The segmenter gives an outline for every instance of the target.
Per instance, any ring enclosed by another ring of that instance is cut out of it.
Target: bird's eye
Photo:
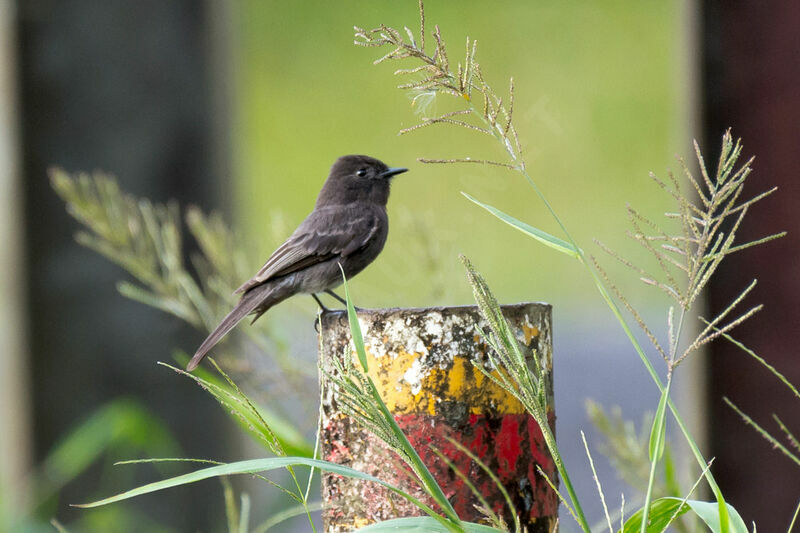
[[[358,170],[356,174],[359,177],[365,177],[367,174],[367,169],[363,168],[362,168]]]

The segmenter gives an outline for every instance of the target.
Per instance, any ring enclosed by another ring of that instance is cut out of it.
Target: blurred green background
[[[395,69],[415,64],[371,63],[390,50],[353,46],[353,27],[407,26],[418,33],[419,17],[416,2],[242,2],[236,11],[234,149],[237,220],[264,258],[307,214],[334,158],[347,153],[365,153],[412,170],[395,181],[389,207],[392,232],[381,258],[354,282],[355,297],[365,306],[417,306],[470,303],[470,292],[457,257],[462,252],[474,260],[502,301],[539,300],[572,307],[601,305],[581,268],[493,219],[459,194],[462,190],[528,223],[559,236],[558,229],[521,175],[506,170],[478,165],[427,165],[415,161],[419,157],[446,158],[452,157],[495,158],[504,156],[495,140],[474,132],[441,124],[398,137],[397,131],[418,122],[420,116],[433,116],[452,109],[452,97],[440,95],[424,110],[412,108],[410,95],[395,86],[410,80],[392,75]],[[634,250],[624,239],[626,201],[656,217],[668,207],[668,199],[646,175],[652,170],[663,176],[666,167],[677,167],[674,154],[689,154],[691,136],[687,103],[691,86],[683,59],[686,49],[680,2],[563,2],[429,2],[426,8],[428,30],[440,24],[452,65],[463,59],[466,36],[478,40],[478,60],[486,77],[500,95],[507,94],[509,76],[516,80],[515,120],[530,173],[581,244],[591,250],[594,236],[618,249]],[[609,265],[622,286],[631,287],[631,276],[615,265]]]

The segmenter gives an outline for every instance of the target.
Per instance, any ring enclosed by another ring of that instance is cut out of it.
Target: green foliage
[[[245,258],[219,215],[204,216],[196,207],[186,211],[186,224],[200,251],[192,257],[192,268],[201,276],[197,282],[185,263],[179,209],[176,204],[158,205],[123,193],[113,179],[103,174],[71,176],[57,169],[51,172],[51,182],[55,190],[66,203],[68,212],[86,227],[76,235],[78,242],[96,251],[122,267],[132,275],[138,283],[123,282],[118,285],[121,294],[171,314],[206,332],[212,329],[233,303],[233,291],[244,276]],[[278,455],[295,454],[311,456],[314,448],[302,435],[297,426],[272,410],[257,405],[217,366],[223,381],[202,370],[194,376],[171,366],[177,372],[188,376],[213,395],[235,421],[253,435],[258,443]],[[307,491],[303,491],[293,471],[288,468],[296,490],[274,485],[303,505],[307,506]],[[246,498],[241,501],[241,507],[237,508],[229,491],[224,491],[228,495],[226,504],[230,523],[241,521],[230,519],[235,514],[246,515],[249,505]],[[297,375],[298,369],[285,357],[275,357],[275,361],[287,376]],[[251,337],[261,348],[266,348],[270,339],[257,333]],[[310,511],[306,510],[312,527]]]
[[[736,510],[728,504],[727,506],[731,521],[730,527],[725,529],[720,524],[720,519],[716,503],[693,500],[682,500],[678,498],[666,497],[653,501],[647,525],[643,526],[642,522],[644,509],[640,509],[628,520],[620,531],[622,533],[634,533],[643,529],[648,533],[662,533],[679,516],[691,510],[703,521],[710,531],[717,533],[724,531],[729,531],[733,533],[749,533],[746,526]]]
[[[746,179],[750,173],[750,159],[736,170],[736,164],[742,149],[740,141],[735,142],[728,130],[723,136],[721,154],[714,179],[710,177],[698,145],[695,149],[702,177],[702,185],[682,161],[684,174],[697,198],[682,193],[679,180],[670,172],[671,188],[651,173],[651,178],[671,195],[677,204],[675,213],[667,213],[666,218],[679,221],[681,232],[674,235],[633,208],[628,206],[629,219],[633,229],[629,236],[651,253],[660,270],[660,278],[601,244],[604,250],[637,273],[645,284],[657,287],[671,297],[678,306],[677,327],[673,322],[674,308],[670,307],[667,314],[668,351],[662,348],[655,335],[619,288],[613,283],[594,257],[592,262],[667,364],[667,380],[654,418],[649,445],[651,468],[644,508],[645,519],[652,494],[657,466],[664,446],[666,426],[666,408],[675,368],[690,354],[745,321],[761,309],[759,304],[721,326],[727,317],[755,286],[755,280],[725,309],[714,318],[691,340],[683,341],[684,325],[697,299],[724,258],[738,251],[784,236],[785,232],[736,245],[736,232],[750,207],[776,190],[762,193],[747,201],[739,201]],[[727,531],[728,522],[720,491],[715,489],[719,502],[719,522]]]
[[[669,396],[669,388],[665,388],[662,394],[657,407],[653,425],[651,429],[648,448],[648,454],[651,462],[659,462],[663,456],[666,438],[666,425],[665,421],[666,415],[666,403]]]
[[[284,508],[283,510],[273,515],[253,529],[253,533],[265,533],[274,527],[289,519],[305,514],[308,510],[313,512],[323,510],[325,507],[322,502],[313,502],[315,503],[310,503],[305,506],[301,505],[292,506]]]
[[[408,518],[400,518],[379,522],[356,530],[360,533],[408,532],[409,533],[445,533],[451,531],[431,517],[412,517]],[[465,533],[483,533],[496,532],[499,530],[492,527],[473,523],[463,523]]]
[[[634,423],[623,418],[621,410],[617,407],[608,412],[595,402],[587,399],[586,408],[587,414],[592,424],[601,434],[602,439],[598,444],[599,449],[610,461],[617,475],[642,495],[637,500],[641,502],[647,489],[651,465],[649,454],[649,434],[646,429],[654,427],[652,413],[644,415],[638,431]],[[680,497],[684,492],[676,476],[675,470],[674,453],[669,441],[664,439],[665,446],[662,459],[654,480],[653,492],[668,497]],[[686,519],[677,520],[671,524],[672,529],[685,533],[696,530],[696,524],[688,520],[689,515],[677,514],[676,519],[685,516]]]
[[[665,530],[674,519],[689,511],[689,506],[683,503],[680,499],[672,498],[659,498],[653,502],[650,509],[649,518],[648,532],[661,532]],[[639,509],[636,513],[627,520],[621,530],[621,533],[635,533],[639,531],[642,525],[643,513],[644,509]]]
[[[12,514],[5,516],[0,524],[0,529],[11,531],[53,531],[46,524],[54,513],[59,491],[107,455],[138,454],[155,455],[177,452],[178,446],[164,424],[136,402],[129,399],[117,399],[97,408],[61,438],[34,470],[27,482],[30,492],[30,499],[20,502],[19,498],[23,491],[8,499],[18,504],[8,509]],[[108,517],[120,523],[126,521],[125,512],[120,512]],[[100,516],[80,517],[84,524],[102,520]],[[52,527],[67,529],[64,525],[59,524]]]
[[[223,463],[141,486],[107,498],[89,503],[77,505],[75,507],[88,508],[98,507],[159,491],[222,476],[239,475],[253,475],[278,469],[289,468],[302,465],[335,473],[340,475],[377,483],[413,503],[434,517],[439,516],[423,503],[401,489],[380,479],[345,466],[321,460],[298,457],[276,457],[270,458],[256,459],[231,463]],[[498,531],[492,528],[476,530],[472,528],[476,525],[457,522],[450,522],[440,518],[435,520],[446,531]],[[462,524],[458,528],[455,524]]]
[[[303,465],[320,468],[329,464],[315,459],[295,457],[274,457],[227,463],[219,463],[212,466],[138,487],[110,497],[89,503],[75,505],[81,508],[92,508],[102,506],[158,491],[223,476],[236,475],[252,475],[277,469],[282,469],[293,466]],[[331,465],[331,471],[345,475],[354,475],[360,478],[372,480],[372,477],[340,465]],[[186,462],[186,459],[160,459],[155,461],[170,462]],[[136,462],[151,462],[149,459]]]
[[[50,451],[39,468],[37,498],[41,501],[53,496],[68,482],[84,471],[109,449],[119,450],[126,449],[140,450],[145,453],[167,453],[177,451],[177,445],[163,423],[136,402],[126,399],[118,399],[99,408],[73,429]]]
[[[800,503],[799,501],[791,521],[787,529],[787,533],[792,533],[793,530],[794,532],[794,526],[798,519],[798,516],[800,516]]]

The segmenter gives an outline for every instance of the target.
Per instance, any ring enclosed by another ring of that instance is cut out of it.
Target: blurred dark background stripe
[[[704,54],[703,99],[706,146],[712,146],[726,128],[731,127],[736,137],[743,137],[745,158],[755,154],[754,172],[745,191],[749,197],[777,185],[779,192],[756,207],[738,233],[743,243],[785,229],[789,236],[756,250],[744,251],[722,265],[709,287],[709,315],[722,311],[755,276],[760,282],[747,301],[751,305],[765,303],[765,310],[733,332],[733,336],[771,363],[796,386],[800,386],[800,248],[800,39],[800,2],[724,2],[715,0],[703,2],[703,36]],[[716,458],[713,469],[727,499],[739,510],[747,525],[755,521],[759,531],[786,531],[800,496],[800,468],[776,450],[722,401],[724,395],[785,444],[789,445],[771,415],[775,412],[796,436],[800,431],[800,401],[768,371],[734,345],[722,340],[711,344],[709,374],[709,433],[711,450],[705,455]]]
[[[128,2],[27,0],[18,4],[21,93],[22,168],[26,211],[31,363],[33,402],[34,460],[40,460],[62,434],[103,402],[122,395],[143,399],[152,413],[163,418],[179,440],[185,457],[228,458],[232,455],[223,435],[232,428],[214,402],[193,384],[156,365],[156,361],[171,361],[171,349],[192,347],[201,335],[189,331],[179,320],[119,296],[115,283],[127,275],[95,253],[77,245],[72,237],[77,227],[49,186],[47,168],[56,164],[69,171],[100,170],[116,175],[123,190],[161,202],[174,198],[208,209],[222,204],[221,191],[231,187],[220,180],[226,146],[214,108],[224,99],[215,94],[214,49],[225,37],[211,30],[222,7],[192,0]],[[211,530],[221,522],[222,500],[218,487],[189,487],[134,502],[149,516],[180,531]],[[97,495],[99,468],[63,490],[57,516],[68,523],[78,513],[64,504],[86,501]]]
[[[28,400],[29,380],[27,349],[25,294],[23,250],[25,237],[20,173],[19,138],[19,110],[17,104],[17,73],[16,4],[8,0],[0,0],[0,429],[0,515],[17,503],[11,502],[13,489],[28,472],[30,460],[30,408]],[[4,524],[0,516],[0,530]]]

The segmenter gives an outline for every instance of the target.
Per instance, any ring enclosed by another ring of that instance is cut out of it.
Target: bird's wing
[[[285,275],[328,260],[336,256],[344,257],[363,247],[373,238],[379,227],[378,215],[370,210],[344,209],[340,206],[332,206],[328,208],[318,208],[309,215],[297,229],[269,258],[260,270],[249,280],[235,291],[242,293],[274,277]]]

